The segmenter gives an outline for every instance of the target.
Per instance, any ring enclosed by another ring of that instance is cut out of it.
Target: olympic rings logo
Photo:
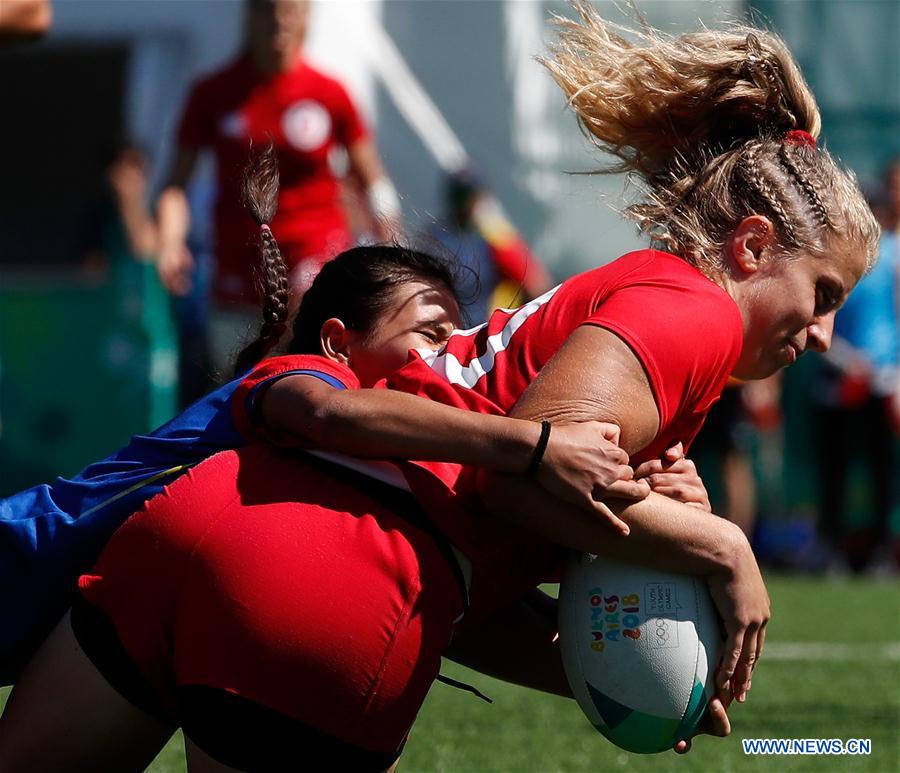
[[[669,628],[667,620],[663,618],[656,618],[655,623],[656,630],[655,632],[657,640],[661,642],[665,642],[669,640]]]

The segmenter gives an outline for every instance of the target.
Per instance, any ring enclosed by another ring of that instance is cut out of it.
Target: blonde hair
[[[784,135],[800,129],[816,139],[822,125],[815,99],[783,41],[771,33],[735,23],[726,30],[708,30],[672,37],[646,26],[634,31],[603,20],[586,0],[572,0],[579,20],[555,16],[560,40],[541,61],[565,93],[584,133],[596,145],[618,160],[600,172],[628,172],[643,182],[644,198],[624,211],[651,238],[711,276],[724,272],[723,247],[741,218],[760,213],[774,221],[781,246],[789,253],[807,250],[822,253],[836,235],[865,250],[869,266],[876,256],[879,229],[851,171],[840,168],[826,151]]]

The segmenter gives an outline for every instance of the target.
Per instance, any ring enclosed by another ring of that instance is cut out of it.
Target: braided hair
[[[260,245],[261,259],[260,276],[263,294],[262,323],[258,336],[238,354],[235,365],[235,373],[242,372],[266,356],[281,338],[287,329],[289,313],[289,287],[287,271],[279,246],[269,226],[276,210],[279,188],[279,177],[277,159],[273,144],[269,144],[265,149],[252,155],[244,176],[243,187],[244,200],[255,221],[260,225]]]
[[[425,251],[394,245],[367,245],[349,249],[325,264],[303,297],[294,321],[288,353],[321,353],[320,330],[326,319],[339,317],[349,329],[370,332],[380,316],[393,303],[393,290],[409,281],[422,280],[443,285],[460,303],[456,274],[460,267],[448,258],[438,257]],[[283,337],[288,327],[290,294],[287,270],[277,242],[269,226],[277,205],[279,176],[274,146],[270,145],[252,156],[244,176],[244,199],[251,213],[260,226],[261,264],[260,274],[263,287],[262,323],[258,336],[237,355],[234,374],[242,373],[267,356]]]

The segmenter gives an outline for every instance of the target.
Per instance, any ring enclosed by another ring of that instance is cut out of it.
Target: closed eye
[[[437,323],[425,325],[418,330],[419,334],[426,338],[433,343],[438,345],[442,345],[447,342],[453,330],[453,326],[449,324],[444,324]]]
[[[820,282],[817,288],[816,299],[816,311],[820,314],[826,314],[837,310],[842,304],[844,299],[844,295],[840,288],[830,283],[824,283]]]

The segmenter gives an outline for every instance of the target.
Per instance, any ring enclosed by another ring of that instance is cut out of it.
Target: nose
[[[817,318],[807,327],[807,348],[812,349],[820,353],[827,352],[830,347],[832,338],[834,321],[834,313],[821,317]]]

